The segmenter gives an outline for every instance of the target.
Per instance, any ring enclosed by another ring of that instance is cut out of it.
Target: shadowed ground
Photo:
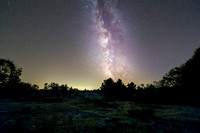
[[[149,104],[143,104],[131,102],[123,102],[119,101],[113,102],[106,102],[99,100],[94,101],[79,97],[74,98],[66,98],[61,102],[55,102],[51,101],[43,100],[36,102],[17,102],[9,100],[0,100],[0,132],[56,132],[60,133],[69,132],[187,132],[200,132],[200,127],[198,126],[200,123],[200,107],[178,106],[163,105]]]

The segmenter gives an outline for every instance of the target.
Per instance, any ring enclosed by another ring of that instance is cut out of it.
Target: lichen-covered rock
[[[97,121],[96,128],[96,132],[105,132],[103,133],[108,132],[116,132],[116,128],[115,124],[114,124],[112,119],[110,118],[106,118],[102,120],[101,119],[98,123]]]
[[[17,129],[18,123],[16,120],[9,120],[5,122],[0,126],[0,133],[11,133],[15,132],[16,127]]]
[[[123,120],[119,121],[120,126],[125,127],[133,127],[135,124],[137,122],[132,119],[126,119],[128,120]]]
[[[85,99],[90,100],[102,100],[104,97],[101,95],[97,93],[91,92],[86,92],[88,93],[83,93],[82,95]]]

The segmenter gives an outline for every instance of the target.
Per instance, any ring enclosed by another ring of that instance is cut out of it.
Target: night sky
[[[42,89],[44,83],[56,82],[60,84],[67,84],[76,88],[83,89],[94,89],[99,88],[104,79],[111,77],[115,80],[121,78],[125,84],[132,81],[137,84],[148,83],[159,80],[172,68],[180,65],[190,58],[193,54],[194,50],[200,46],[200,0],[0,0],[0,58],[13,60],[16,65],[23,68],[21,80],[33,84],[38,84]]]

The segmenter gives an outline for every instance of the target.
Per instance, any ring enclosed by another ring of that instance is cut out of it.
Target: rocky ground
[[[51,98],[51,100],[46,99],[42,101],[32,102],[19,102],[8,100],[0,100],[0,133],[8,132],[10,133],[14,132],[27,133],[41,132],[56,133],[70,133],[79,132],[83,133],[98,132],[100,133],[105,132],[115,132],[119,133],[128,132],[160,132],[158,133],[171,132],[196,133],[200,132],[200,107],[178,106],[161,105],[149,104],[145,104],[130,102],[124,102],[120,101],[112,102],[105,102],[101,100],[90,100],[83,98],[79,97],[77,98],[65,98],[62,100],[56,100],[56,98]]]

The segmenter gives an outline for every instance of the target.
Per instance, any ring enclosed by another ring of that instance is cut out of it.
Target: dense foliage
[[[200,71],[200,48],[198,48],[195,52],[191,59],[190,59],[185,63],[178,67],[176,67],[170,70],[159,82],[159,86],[160,92],[163,92],[160,94],[163,98],[168,99],[170,98],[166,98],[170,96],[171,101],[177,102],[176,101],[184,103],[191,103],[198,104],[200,93],[199,95],[199,90],[200,88],[198,83],[200,82],[200,77],[199,79]]]
[[[119,80],[117,82],[114,82],[112,78],[110,78],[106,80],[105,79],[100,88],[102,92],[106,95],[108,99],[113,99],[126,100],[131,99],[133,95],[136,90],[136,85],[132,82],[126,86],[124,84],[121,79],[117,79]]]
[[[101,94],[105,96],[105,100],[129,100],[147,102],[160,103],[179,104],[200,105],[198,102],[200,97],[199,90],[200,89],[198,83],[200,80],[199,76],[200,74],[200,47],[195,52],[191,59],[190,59],[185,63],[177,67],[173,68],[159,81],[154,83],[154,85],[150,84],[137,86],[132,82],[126,85],[119,78],[116,82],[111,78],[104,80],[99,90],[94,90],[93,92]],[[13,62],[9,60],[0,59],[0,98],[12,98],[27,97],[31,98],[50,97],[55,96],[59,97],[74,94],[79,91],[76,89],[70,88],[66,85],[60,85],[56,83],[44,84],[44,89],[39,89],[38,85],[32,85],[28,83],[21,82],[20,77],[22,72],[22,68],[17,68]]]

